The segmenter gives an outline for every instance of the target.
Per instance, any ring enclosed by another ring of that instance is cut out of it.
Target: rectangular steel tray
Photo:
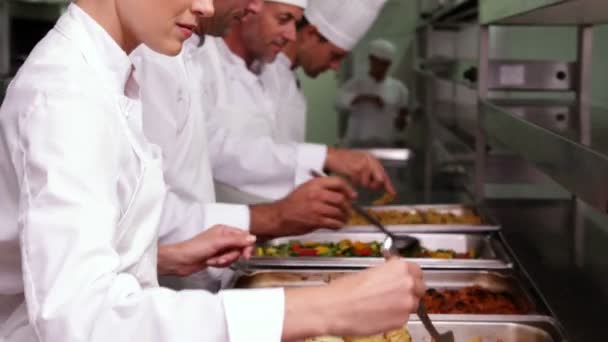
[[[389,230],[393,232],[422,233],[457,232],[465,233],[470,232],[488,232],[500,230],[500,226],[496,223],[496,220],[482,210],[473,208],[459,204],[441,204],[439,205],[393,205],[366,207],[367,209],[380,210],[394,210],[406,212],[425,211],[434,210],[441,213],[451,213],[455,215],[462,215],[466,209],[472,210],[481,217],[482,225],[462,224],[415,224],[385,225]],[[346,226],[340,231],[349,232],[373,232],[377,229],[371,225],[358,225],[356,226]]]
[[[434,319],[433,322],[440,332],[451,330],[454,332],[456,342],[467,342],[476,338],[481,338],[481,342],[558,342],[567,341],[556,321],[549,317],[536,317],[533,319],[522,321],[476,321],[472,320],[462,321],[442,320]],[[407,327],[414,342],[432,342],[431,338],[424,328],[421,322],[416,320],[408,323]]]
[[[473,250],[479,255],[479,259],[447,259],[413,258],[407,260],[418,264],[424,269],[501,269],[512,268],[513,264],[499,241],[489,234],[409,234],[419,239],[422,246],[432,250],[443,249],[451,249],[459,253],[463,253]],[[384,259],[371,257],[364,258],[360,257],[252,257],[246,264],[253,267],[270,267],[353,268],[366,268],[384,263]],[[381,242],[385,239],[385,235],[381,233],[346,232],[317,232],[312,234],[276,239],[260,244],[266,246],[275,246],[291,241],[314,242],[331,242],[336,243],[344,239],[349,239],[353,241],[369,242],[376,241]]]
[[[544,307],[542,299],[537,297],[531,288],[526,287],[522,277],[512,270],[494,271],[459,270],[424,270],[424,278],[427,288],[433,288],[438,290],[451,289],[458,289],[473,286],[478,286],[494,292],[508,292],[521,301],[527,301],[532,309],[530,313],[523,316],[549,315],[548,309]],[[353,270],[292,270],[261,269],[236,272],[234,277],[229,284],[229,288],[291,287],[300,287],[325,285],[339,277],[354,272]],[[457,314],[434,314],[442,318],[459,317],[482,317],[495,319],[501,319],[505,317],[512,317],[521,315],[491,315],[469,314],[465,315]]]

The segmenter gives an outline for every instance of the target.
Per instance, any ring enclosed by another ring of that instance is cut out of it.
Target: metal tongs
[[[394,257],[401,257],[400,251],[419,246],[419,240],[413,237],[405,235],[401,236],[398,236],[389,231],[386,227],[362,208],[353,202],[352,206],[354,211],[356,212],[377,228],[387,235],[381,246],[381,250],[384,258],[388,260]],[[455,342],[453,331],[449,330],[444,333],[439,333],[433,324],[424,305],[425,304],[421,301],[417,310],[417,314],[427,331],[431,336],[434,342]],[[311,173],[314,177],[323,177],[324,175],[319,172],[313,170]]]

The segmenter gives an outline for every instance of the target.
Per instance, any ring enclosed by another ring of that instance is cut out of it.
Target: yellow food
[[[338,337],[325,336],[323,337],[319,337],[306,339],[305,342],[344,342],[344,340],[343,339]]]
[[[373,202],[373,203],[374,206],[378,206],[387,205],[394,202],[395,198],[395,195],[392,195],[388,193],[385,193],[383,196]]]
[[[406,329],[398,329],[400,330],[396,330],[386,333],[385,336],[385,341],[388,342],[411,342],[411,337],[408,330]]]
[[[332,337],[325,337],[309,338],[304,342],[411,342],[411,338],[409,332],[405,329],[399,329],[384,334],[368,337],[346,337],[342,338]]]
[[[379,336],[367,337],[360,337],[356,338],[352,337],[346,337],[344,338],[344,342],[385,342],[384,336],[382,335],[377,335]]]
[[[450,212],[444,213],[434,210],[423,211],[419,210],[412,211],[392,210],[373,210],[368,210],[369,214],[377,219],[382,223],[386,225],[428,224],[463,224],[478,225],[482,224],[480,217],[470,210],[465,210],[462,214],[458,215]],[[355,213],[354,212],[348,223],[350,226],[365,225],[369,224],[365,218]]]

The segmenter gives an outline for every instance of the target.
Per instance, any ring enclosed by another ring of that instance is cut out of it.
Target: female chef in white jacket
[[[291,340],[319,334],[369,334],[401,325],[415,308],[424,289],[419,268],[399,260],[336,282],[327,287],[290,290],[229,291],[214,295],[201,291],[176,292],[158,287],[156,268],[158,222],[165,192],[158,150],[146,142],[141,131],[141,117],[138,91],[128,54],[142,42],[165,54],[177,54],[194,27],[195,15],[213,12],[210,4],[202,0],[80,0],[70,6],[54,28],[36,47],[12,83],[0,112],[0,192],[3,196],[0,209],[0,342],[54,341],[268,341]]]

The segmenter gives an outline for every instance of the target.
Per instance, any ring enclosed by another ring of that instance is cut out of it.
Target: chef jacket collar
[[[122,95],[126,94],[127,83],[133,70],[133,64],[126,53],[109,34],[106,30],[102,27],[77,5],[72,2],[68,7],[67,11],[68,15],[61,18],[56,26],[57,30],[69,38],[77,41],[81,51],[86,60],[97,69],[102,77],[106,78],[110,87],[118,93]],[[67,28],[75,22],[80,23],[79,27],[75,29]]]
[[[217,38],[217,46],[221,56],[232,66],[230,69],[232,77],[241,78],[246,80],[250,82],[259,82],[259,76],[263,71],[266,63],[257,62],[257,61],[252,64],[251,68],[248,68],[246,64],[244,59],[232,52],[228,46],[222,38]]]

